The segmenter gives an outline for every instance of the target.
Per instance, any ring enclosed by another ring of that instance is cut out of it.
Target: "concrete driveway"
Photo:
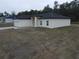
[[[0,30],[12,29],[17,29],[17,27],[0,27]]]

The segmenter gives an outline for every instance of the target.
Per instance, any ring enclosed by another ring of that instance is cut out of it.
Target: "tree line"
[[[66,2],[62,4],[59,4],[58,1],[55,1],[54,4],[54,8],[50,8],[50,6],[49,5],[45,6],[43,10],[37,11],[39,10],[33,10],[21,12],[18,13],[17,16],[22,15],[35,15],[33,14],[37,15],[36,14],[49,13],[56,13],[60,14],[64,16],[70,17],[72,20],[73,21],[79,21],[79,6],[76,2],[75,0],[73,1],[69,2],[71,3]]]
[[[20,12],[17,14],[16,15],[13,11],[12,14],[10,14],[6,12],[4,12],[5,16],[13,16],[17,17],[18,16],[19,17],[20,16],[33,15],[41,14],[48,13],[55,13],[60,14],[64,16],[70,17],[72,20],[73,21],[79,21],[79,5],[74,1],[76,0],[69,2],[71,3],[66,2],[62,4],[59,4],[58,1],[55,1],[54,4],[54,8],[50,8],[50,6],[49,5],[45,6],[43,10],[34,10],[26,11],[28,10],[21,12]],[[1,15],[3,15],[2,13]]]

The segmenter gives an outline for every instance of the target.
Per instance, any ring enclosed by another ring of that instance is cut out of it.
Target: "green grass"
[[[79,24],[79,21],[75,21],[77,22],[72,22],[72,24]]]
[[[15,29],[8,30],[0,31],[0,59],[79,59],[79,51],[78,53],[79,49],[79,27],[71,26],[70,27],[66,27],[54,29],[40,28],[29,28],[18,30],[13,30]]]

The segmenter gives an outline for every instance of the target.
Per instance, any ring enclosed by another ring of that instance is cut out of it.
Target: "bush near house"
[[[74,21],[76,22],[70,22],[73,24],[79,24],[79,21]]]

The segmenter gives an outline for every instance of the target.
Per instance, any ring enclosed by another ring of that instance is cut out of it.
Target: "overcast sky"
[[[44,8],[44,6],[46,6],[47,4],[51,5],[49,6],[53,8],[54,1],[58,1],[59,3],[60,4],[64,2],[68,2],[67,1],[69,2],[73,0],[0,0],[0,12],[5,12],[3,11],[12,12],[13,11],[18,12],[28,10],[35,9],[40,10]]]

